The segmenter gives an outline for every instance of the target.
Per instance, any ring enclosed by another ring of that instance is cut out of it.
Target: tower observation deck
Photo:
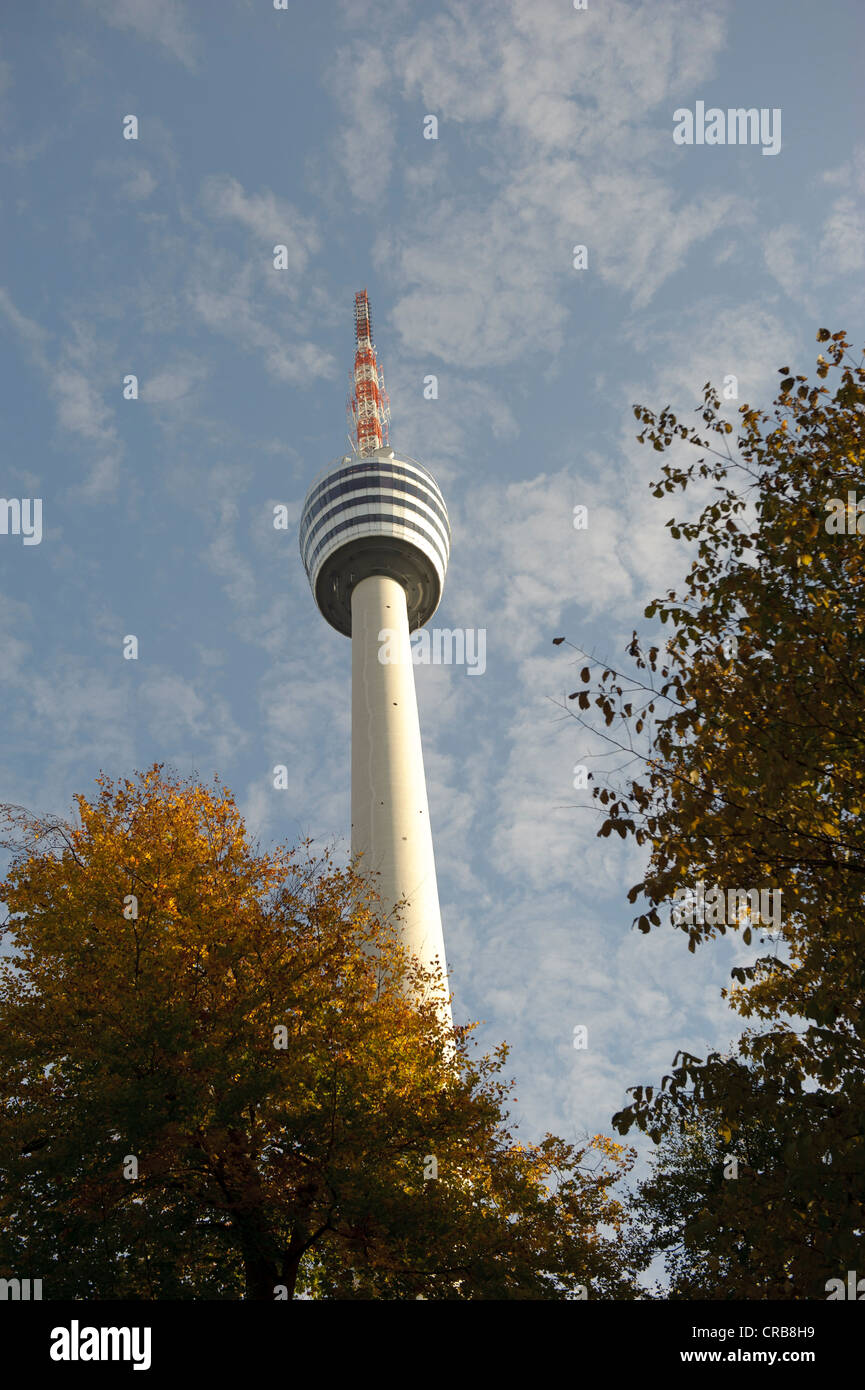
[[[391,575],[405,589],[410,632],[426,624],[439,605],[449,556],[451,532],[444,500],[434,477],[424,466],[384,445],[366,457],[343,456],[317,477],[305,499],[300,528],[301,555],[318,607],[328,622],[344,635],[351,636],[351,593],[358,583],[373,574]]]
[[[352,703],[351,848],[362,873],[370,872],[384,912],[391,913],[398,903],[403,941],[427,968],[446,967],[409,634],[429,621],[440,603],[450,551],[451,532],[444,498],[432,474],[420,462],[395,452],[388,442],[389,404],[374,346],[367,293],[355,296],[356,355],[349,410],[355,429],[354,452],[337,459],[314,480],[303,505],[299,534],[301,556],[316,604],[329,625],[352,640]],[[451,1023],[450,1006],[443,1001],[443,1016]]]

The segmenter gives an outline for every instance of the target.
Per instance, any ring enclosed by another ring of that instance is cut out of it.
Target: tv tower
[[[434,477],[422,464],[393,450],[388,443],[389,403],[374,346],[368,296],[365,289],[355,295],[356,348],[349,416],[354,429],[351,452],[329,465],[314,481],[303,504],[299,535],[301,555],[317,606],[329,624],[352,641],[351,853],[361,855],[360,872],[374,871],[374,885],[386,914],[404,898],[400,921],[404,944],[429,969],[446,965],[409,634],[428,622],[440,603],[450,550],[450,527],[444,500]],[[452,1027],[451,1010],[444,997],[443,1018]]]

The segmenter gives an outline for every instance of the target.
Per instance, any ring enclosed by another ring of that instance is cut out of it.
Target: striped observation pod
[[[299,531],[300,552],[316,603],[323,616],[337,631],[351,637],[351,595],[356,586],[367,577],[378,575],[395,578],[405,590],[410,632],[426,624],[439,606],[450,552],[451,531],[443,496],[432,474],[425,466],[384,446],[365,456],[345,456],[329,466],[313,483],[304,502]]]

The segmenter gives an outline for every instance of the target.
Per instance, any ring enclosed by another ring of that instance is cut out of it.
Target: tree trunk
[[[244,1248],[243,1253],[247,1300],[274,1302],[276,1286],[286,1281],[279,1278],[276,1261],[258,1251]],[[292,1296],[291,1288],[288,1297]]]

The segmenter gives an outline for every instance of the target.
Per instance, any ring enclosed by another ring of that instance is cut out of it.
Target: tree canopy
[[[10,911],[5,930],[11,949],[0,970],[0,1269],[9,1276],[42,1278],[45,1298],[548,1298],[630,1296],[637,1260],[612,1184],[632,1163],[631,1152],[601,1135],[577,1149],[549,1134],[537,1145],[516,1142],[503,1111],[510,1088],[499,1076],[508,1048],[475,1058],[467,1025],[455,1042],[422,986],[432,982],[403,949],[393,925],[379,920],[368,884],[308,848],[260,853],[250,842],[229,791],[179,781],[157,766],[129,781],[99,777],[96,796],[77,796],[77,822],[46,821],[12,809],[13,859],[1,891]]]
[[[706,383],[699,426],[635,405],[643,441],[665,455],[655,497],[711,484],[714,493],[695,519],[669,519],[668,528],[696,548],[682,593],[671,590],[644,611],[672,629],[664,643],[649,645],[635,632],[628,650],[637,674],[626,676],[607,665],[583,666],[576,710],[600,710],[606,740],[641,765],[637,777],[597,780],[592,792],[604,814],[599,835],[631,836],[650,851],[645,877],[627,894],[631,903],[643,900],[634,923],[644,933],[660,926],[666,906],[691,950],[730,930],[755,951],[724,993],[749,1025],[732,1056],[679,1054],[659,1085],[632,1087],[633,1101],[612,1119],[622,1135],[636,1125],[664,1143],[661,1166],[642,1194],[659,1236],[674,1196],[681,1208],[675,1243],[691,1254],[673,1265],[674,1290],[684,1297],[824,1297],[825,1282],[860,1264],[865,1190],[865,1037],[865,848],[861,816],[865,787],[865,370],[851,357],[845,334],[819,330],[818,382],[835,373],[831,389],[784,368],[772,415],[742,404],[737,438],[716,392]],[[741,1158],[737,1178],[723,1176],[726,1154]],[[681,463],[683,443],[699,451],[698,462]],[[744,893],[730,912],[730,891]]]

